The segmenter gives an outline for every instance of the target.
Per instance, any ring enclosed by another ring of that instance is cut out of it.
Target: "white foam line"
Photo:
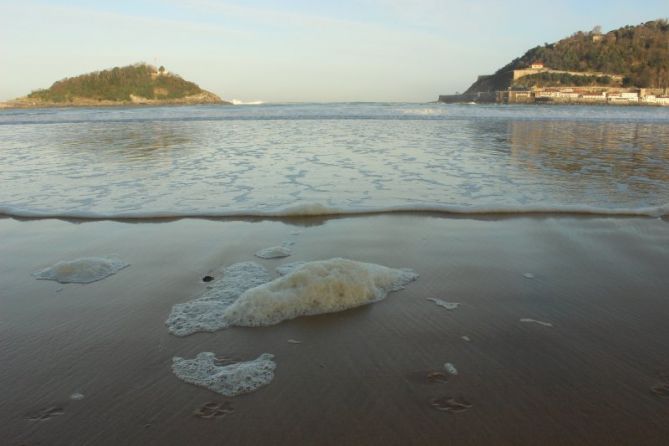
[[[436,305],[444,308],[450,311],[457,309],[459,307],[460,303],[452,302],[447,302],[440,299],[434,298],[426,298],[426,300],[434,302]]]
[[[275,210],[199,211],[132,211],[118,212],[68,211],[30,209],[8,206],[0,206],[0,215],[22,218],[67,218],[87,220],[118,219],[157,219],[180,218],[216,218],[235,217],[239,218],[266,217],[270,218],[293,217],[365,215],[399,213],[434,213],[464,215],[520,215],[543,214],[566,215],[617,216],[633,216],[662,217],[669,216],[669,203],[659,206],[632,208],[606,208],[578,205],[564,205],[546,206],[538,205],[505,207],[496,205],[458,206],[434,205],[418,206],[412,205],[369,208],[338,208],[325,206],[317,203],[309,203]]]
[[[533,323],[548,327],[553,327],[553,324],[551,323],[533,319],[529,318],[523,318],[519,320],[521,321],[519,322],[529,323]]]

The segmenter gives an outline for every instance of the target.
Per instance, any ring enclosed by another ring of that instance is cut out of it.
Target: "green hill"
[[[540,61],[549,69],[573,72],[594,72],[621,75],[623,86],[647,88],[669,88],[669,20],[655,20],[636,26],[626,26],[603,34],[598,27],[589,32],[578,32],[569,37],[558,42],[535,47],[500,69],[493,75],[480,77],[465,93],[489,92],[506,89],[513,84],[513,71],[528,68],[533,62]],[[562,75],[544,73],[521,78],[526,87],[540,82],[545,86],[553,84],[562,85],[572,83],[572,85],[607,85],[611,83],[611,79],[604,75],[583,79],[569,78],[567,74]]]
[[[105,104],[114,103],[181,103],[185,102],[200,103],[208,103],[223,102],[219,97],[202,89],[195,83],[185,80],[179,76],[168,72],[163,67],[157,68],[147,64],[142,63],[133,65],[94,72],[57,81],[48,89],[36,90],[29,94],[26,100],[41,103],[51,103],[67,105],[89,105],[96,102]]]

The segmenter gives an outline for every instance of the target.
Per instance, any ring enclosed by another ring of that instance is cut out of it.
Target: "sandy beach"
[[[191,219],[155,221],[84,221],[0,219],[0,443],[8,445],[445,445],[631,445],[663,445],[669,443],[669,397],[658,394],[669,388],[669,223],[666,219],[532,216],[459,218],[432,215],[400,214],[327,219],[317,218],[248,221]],[[251,259],[271,269],[288,261],[332,259],[342,257],[398,268],[413,268],[421,278],[377,303],[339,313],[299,318],[269,327],[229,329],[179,338],[168,333],[165,321],[173,305],[196,297],[206,289],[205,274],[219,278],[222,267]],[[271,384],[245,396],[225,397],[177,379],[170,368],[174,356],[193,357],[204,350],[238,360],[250,360],[265,352],[274,354],[278,369]],[[131,265],[104,280],[85,285],[36,280],[30,274],[63,259],[114,254]],[[258,259],[253,252],[291,240],[293,255],[284,259]],[[232,411],[221,418],[203,419],[193,414],[207,402],[225,403]],[[461,411],[441,411],[433,407],[450,399],[461,404]],[[461,304],[451,311],[435,304],[429,297]],[[443,373],[447,361],[457,367],[457,376]]]

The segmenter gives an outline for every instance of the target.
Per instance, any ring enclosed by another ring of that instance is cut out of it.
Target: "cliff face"
[[[162,66],[158,69],[145,63],[95,72],[55,82],[50,88],[35,91],[24,97],[0,105],[4,108],[11,107],[27,108],[32,107],[103,106],[124,105],[217,104],[230,104],[214,94],[202,89],[196,84],[169,73]]]
[[[481,92],[493,92],[507,89],[511,84],[513,80],[513,71],[512,69],[508,71],[499,71],[493,75],[489,76],[482,76],[466,90],[464,94],[467,95],[475,94]]]
[[[463,93],[470,96],[482,92],[489,92],[509,89],[513,82],[513,71],[530,67],[533,62],[540,61],[550,69],[571,72],[592,72],[616,74],[622,77],[624,86],[646,88],[669,88],[669,22],[665,20],[656,20],[636,26],[626,26],[604,34],[597,28],[590,32],[578,32],[567,38],[555,43],[533,48],[500,69],[491,76],[482,76]]]

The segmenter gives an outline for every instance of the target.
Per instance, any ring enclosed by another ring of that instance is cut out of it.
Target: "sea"
[[[522,214],[527,213],[561,213],[663,216],[669,214],[669,108],[621,106],[485,105],[422,103],[292,103],[280,104],[34,109],[0,111],[0,214],[17,217],[122,218],[291,216],[401,212]]]

